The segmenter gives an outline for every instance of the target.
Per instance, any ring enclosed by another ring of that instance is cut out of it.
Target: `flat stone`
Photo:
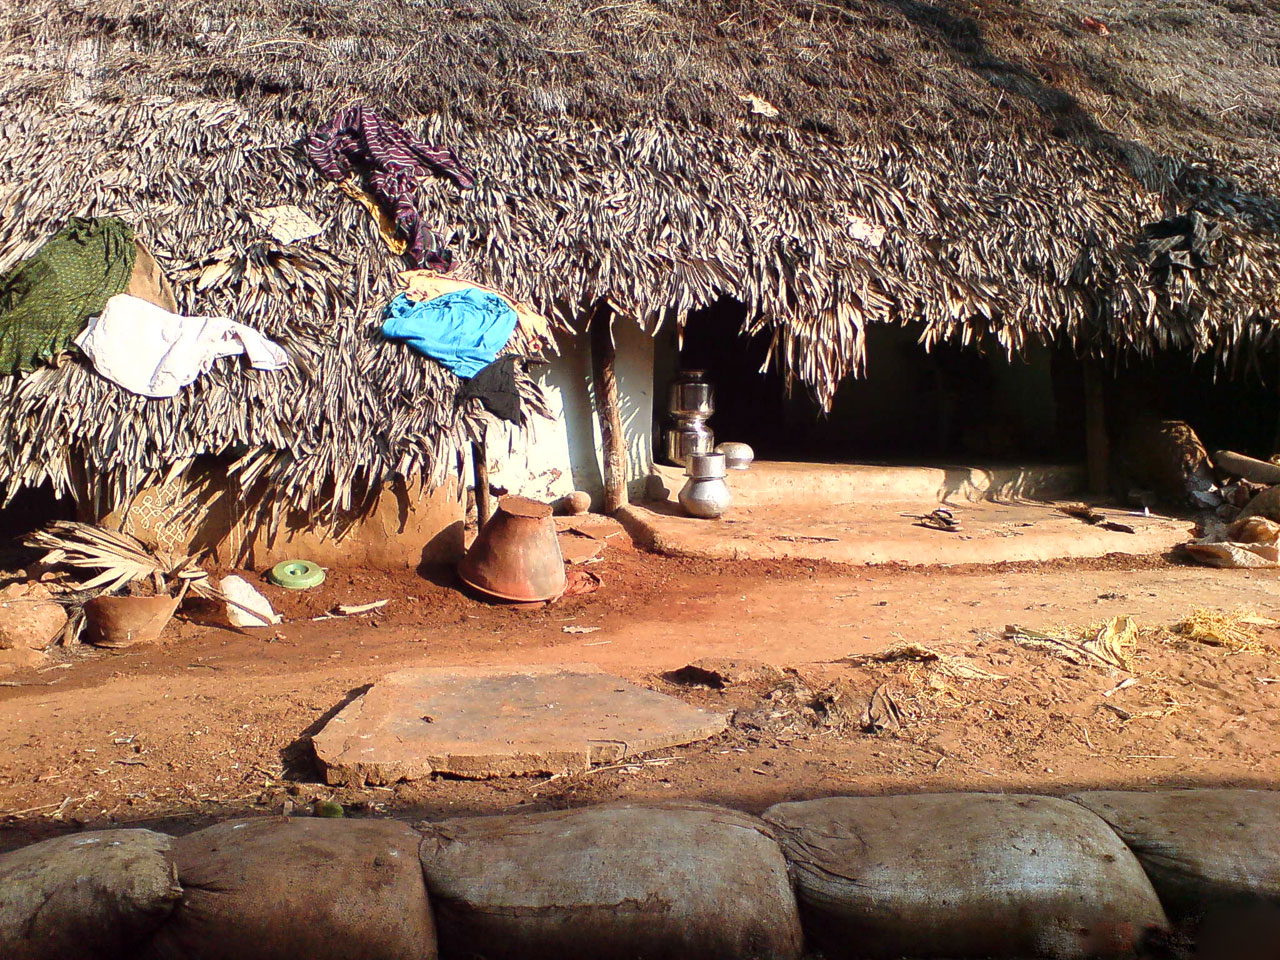
[[[559,516],[555,518],[556,531],[561,534],[570,533],[603,541],[610,540],[627,539],[626,531],[620,522],[612,517],[599,514],[585,514],[577,516]]]
[[[599,557],[605,546],[604,541],[576,533],[560,534],[559,541],[562,556],[565,562],[571,565],[583,563]]]
[[[471,778],[574,773],[651,751],[708,738],[726,729],[727,718],[601,672],[590,666],[497,669],[453,667],[406,670],[391,674],[336,715],[312,741],[328,784],[385,784],[443,774]]]

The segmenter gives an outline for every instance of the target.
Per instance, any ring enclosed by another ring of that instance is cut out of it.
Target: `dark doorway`
[[[1190,424],[1210,452],[1226,448],[1264,459],[1280,451],[1280,358],[1271,353],[1246,370],[1226,370],[1210,357],[1193,360],[1184,352],[1166,351],[1141,360],[1135,360],[1114,369],[1106,392],[1107,415],[1113,436],[1120,435],[1137,419],[1183,420]]]
[[[0,509],[0,566],[19,566],[37,558],[39,551],[21,546],[21,540],[29,534],[55,520],[71,520],[77,517],[76,504],[68,497],[60,498],[55,496],[51,486],[46,484],[34,489],[29,488],[19,491],[8,505]]]
[[[771,368],[761,372],[768,352],[768,336],[742,337],[743,306],[728,299],[690,316],[680,350],[673,332],[657,368],[660,419],[667,378],[678,368],[706,369],[717,390],[717,411],[711,422],[718,441],[737,440],[752,444],[759,459],[817,462],[896,462],[929,463],[966,460],[993,463],[1022,461],[1073,462],[1083,458],[1083,393],[1081,365],[1068,352],[1038,348],[1011,362],[997,346],[981,350],[944,344],[927,352],[919,342],[919,330],[908,326],[875,325],[867,330],[867,368],[863,376],[846,378],[839,386],[831,410],[825,413],[801,383],[788,394],[783,376]]]

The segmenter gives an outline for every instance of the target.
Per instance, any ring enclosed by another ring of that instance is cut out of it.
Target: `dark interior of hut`
[[[866,370],[840,384],[830,411],[824,412],[804,384],[794,383],[789,392],[783,374],[767,363],[769,336],[742,336],[744,307],[730,299],[691,314],[679,346],[673,329],[663,332],[657,351],[656,414],[662,429],[667,381],[679,369],[705,369],[716,388],[716,412],[710,422],[718,441],[736,440],[751,444],[758,459],[809,462],[875,462],[923,464],[967,461],[976,464],[1082,462],[1085,454],[1084,378],[1082,362],[1070,348],[1035,346],[1011,360],[994,341],[977,348],[944,343],[926,352],[911,326],[875,325],[867,330]],[[1136,417],[1187,420],[1211,450],[1226,447],[1265,457],[1276,451],[1279,369],[1273,360],[1235,376],[1206,357],[1196,361],[1172,352],[1106,369],[1106,412],[1109,431],[1122,444],[1127,425]]]

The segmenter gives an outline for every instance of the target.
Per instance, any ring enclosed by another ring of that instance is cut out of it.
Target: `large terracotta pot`
[[[90,644],[111,648],[120,648],[157,640],[179,605],[180,600],[166,596],[148,597],[122,597],[100,596],[85,602],[84,609],[86,620],[86,638]]]
[[[503,497],[491,518],[480,531],[458,567],[458,573],[463,582],[481,592],[500,599],[524,602],[534,602],[555,599],[563,593],[566,585],[565,569],[550,505],[517,496]]]

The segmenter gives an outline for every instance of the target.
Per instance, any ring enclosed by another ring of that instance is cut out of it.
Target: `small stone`
[[[13,583],[0,590],[0,650],[19,649],[39,650],[49,644],[66,625],[67,616],[62,606],[52,599],[52,593],[42,583]]]
[[[236,574],[222,578],[220,585],[222,592],[229,602],[226,605],[228,618],[234,627],[260,627],[281,623],[281,617],[274,610],[269,600],[243,578]]]
[[[645,481],[645,499],[650,501],[663,502],[670,500],[674,493],[667,485],[663,477],[657,474],[650,474]]]
[[[314,816],[328,818],[341,818],[345,816],[345,811],[342,804],[332,801],[328,801],[320,800],[315,803],[313,809]]]
[[[591,497],[586,491],[574,491],[556,500],[553,505],[557,514],[568,516],[579,516],[589,512],[591,504]]]
[[[44,662],[46,657],[40,650],[24,647],[18,647],[11,649],[0,649],[0,676],[7,675],[19,669],[36,666]]]

